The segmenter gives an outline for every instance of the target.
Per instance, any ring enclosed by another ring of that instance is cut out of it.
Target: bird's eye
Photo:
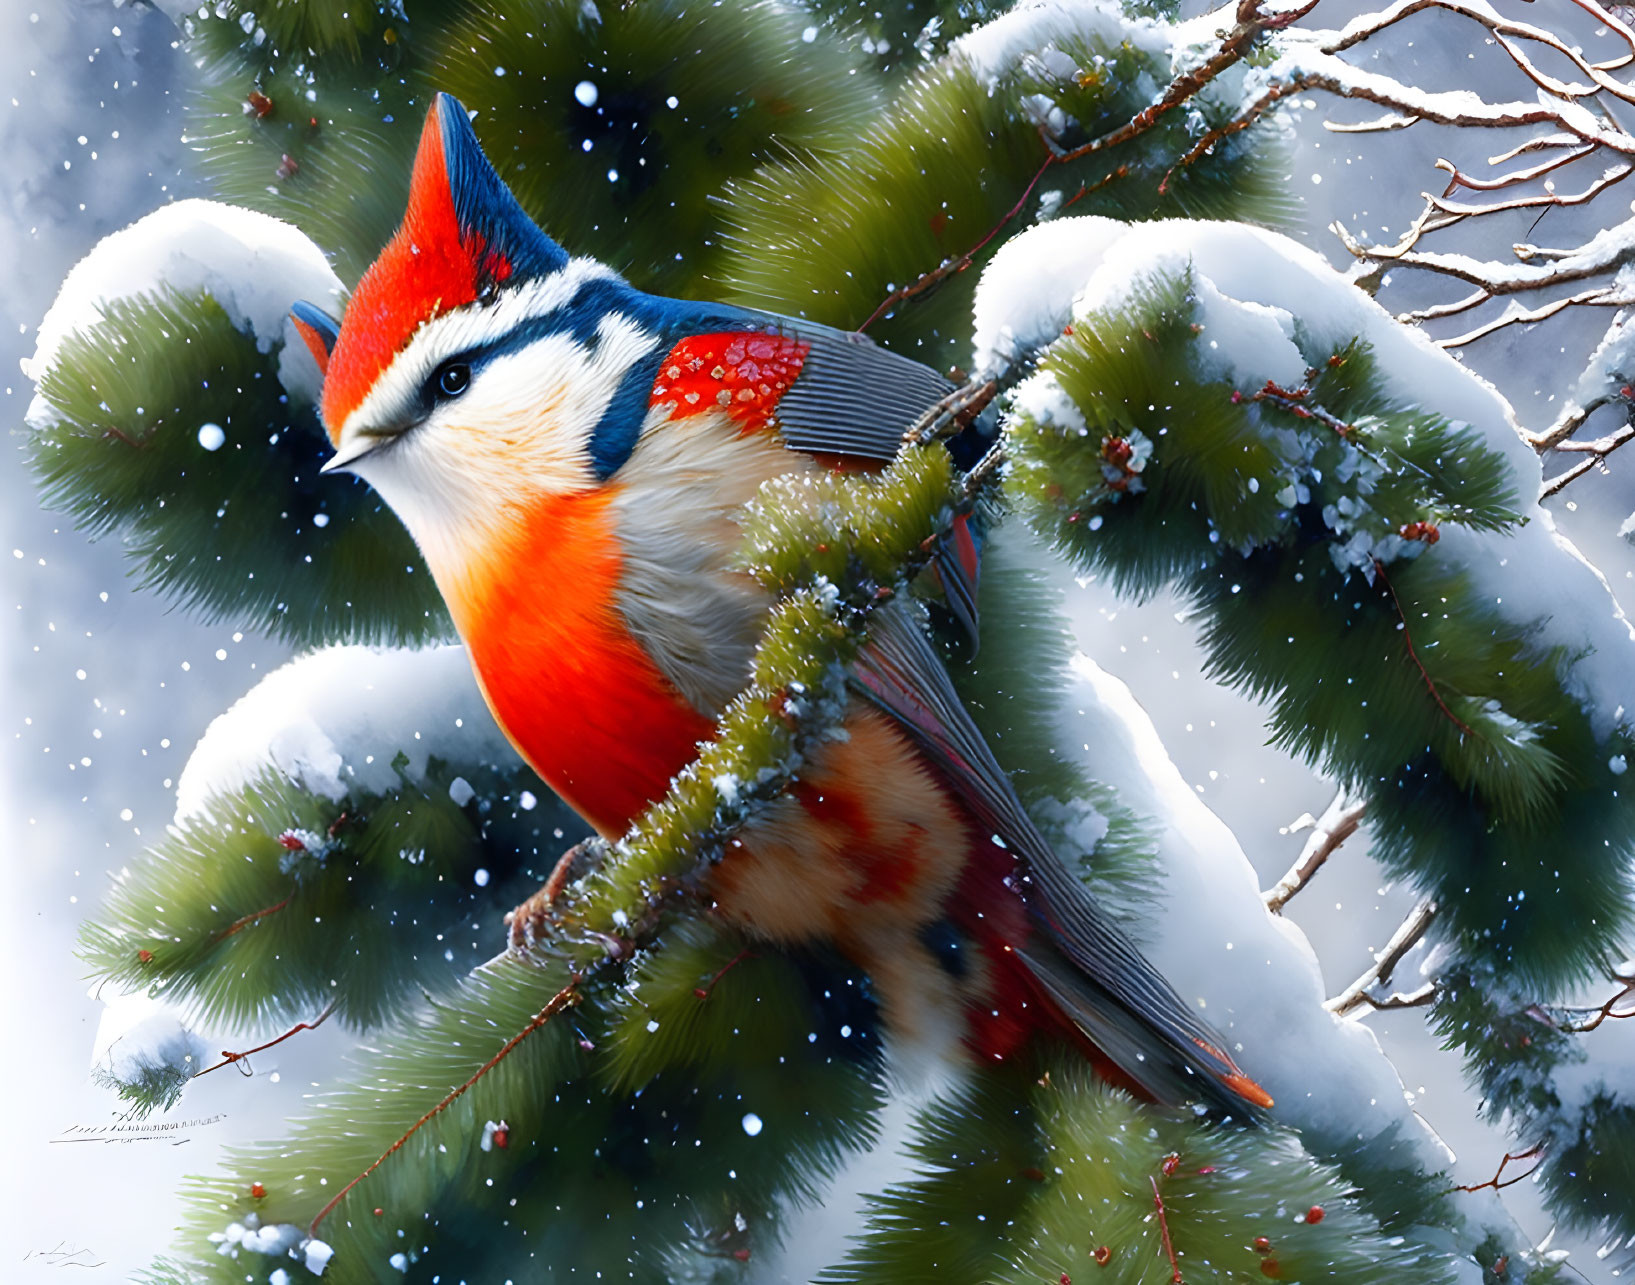
[[[436,390],[441,397],[452,398],[460,396],[468,389],[471,381],[471,369],[467,363],[448,363],[440,369],[436,377]]]

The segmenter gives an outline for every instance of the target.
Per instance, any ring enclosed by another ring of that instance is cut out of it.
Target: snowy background
[[[345,1050],[347,1033],[326,1027],[256,1059],[253,1080],[223,1071],[192,1087],[170,1119],[201,1122],[164,1139],[108,1142],[69,1132],[114,1121],[113,1099],[87,1078],[100,1011],[71,952],[79,922],[120,867],[170,820],[179,771],[208,722],[287,657],[284,648],[195,621],[132,589],[116,541],[92,544],[40,506],[17,451],[0,461],[0,833],[8,836],[0,943],[5,971],[3,1094],[0,1279],[40,1280],[69,1254],[107,1279],[122,1279],[167,1246],[180,1175],[209,1167],[223,1142],[268,1134]],[[184,176],[179,103],[188,72],[164,14],[98,0],[0,1],[0,153],[7,178],[0,216],[5,323],[0,357],[7,423],[19,427],[30,392],[17,367],[62,276],[97,240],[168,200],[202,193]],[[1074,601],[1081,646],[1135,691],[1188,782],[1234,831],[1267,886],[1283,873],[1303,842],[1284,828],[1303,812],[1321,813],[1333,790],[1265,745],[1257,709],[1200,679],[1191,631],[1166,598],[1135,608],[1089,582]],[[1385,240],[1419,211],[1418,189],[1435,181],[1434,159],[1456,143],[1426,127],[1370,140],[1324,134],[1315,102],[1300,113],[1290,184],[1306,206],[1296,236],[1338,264],[1344,253],[1326,226],[1334,217]],[[1384,886],[1358,835],[1287,911],[1317,946],[1331,993],[1360,973],[1415,900],[1405,890]],[[1478,1121],[1454,1059],[1439,1052],[1416,1011],[1366,1017],[1395,1061],[1417,1108],[1457,1154],[1461,1182],[1488,1178],[1506,1148],[1504,1137]],[[1592,317],[1488,341],[1470,359],[1510,397],[1528,426],[1548,424],[1556,391],[1569,385],[1604,318]],[[1553,505],[1564,528],[1618,589],[1635,581],[1635,551],[1615,534],[1635,502],[1624,460],[1615,459],[1611,478],[1585,478]],[[1393,70],[1431,86],[1451,87],[1449,68],[1468,62],[1477,88],[1486,72],[1475,31],[1435,15],[1390,45]],[[1506,1202],[1534,1239],[1550,1230],[1530,1185],[1509,1190]],[[1553,213],[1538,239],[1562,245],[1597,212]],[[1572,1263],[1591,1280],[1607,1277],[1588,1246],[1577,1247]],[[227,1032],[203,1032],[212,1051],[240,1043]],[[1549,23],[1568,7],[1563,3],[1527,15]],[[1459,143],[1460,155],[1501,150]]]

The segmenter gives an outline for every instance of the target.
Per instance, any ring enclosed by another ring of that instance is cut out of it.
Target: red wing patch
[[[800,373],[811,345],[786,336],[753,332],[722,332],[687,337],[674,346],[661,367],[650,398],[650,407],[671,406],[673,418],[683,418],[712,408],[723,410],[748,433],[764,428],[770,421],[780,398]]]

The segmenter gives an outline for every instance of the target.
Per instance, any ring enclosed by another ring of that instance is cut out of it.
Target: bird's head
[[[543,498],[596,489],[630,452],[642,415],[622,414],[632,368],[656,351],[659,337],[635,319],[637,295],[611,269],[591,259],[572,258],[530,220],[484,156],[461,104],[439,93],[428,114],[414,163],[407,210],[396,234],[362,278],[339,325],[310,304],[297,304],[292,314],[299,333],[325,370],[321,414],[336,451],[324,470],[349,470],[369,480],[393,506],[437,568],[441,555],[457,556]]]

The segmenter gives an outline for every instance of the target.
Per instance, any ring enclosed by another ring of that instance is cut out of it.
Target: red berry
[[[1067,1272],[1061,1272],[1059,1279],[1059,1285],[1071,1285],[1071,1278]]]
[[[383,1215],[383,1208],[379,1207],[375,1207],[373,1211],[374,1215],[378,1217]]]
[[[251,1183],[250,1193],[254,1199],[261,1199],[265,1197],[266,1193],[266,1188],[260,1181]]]
[[[492,1139],[495,1146],[505,1150],[508,1146],[509,1130],[507,1124],[501,1123],[493,1132]]]
[[[1094,1259],[1099,1266],[1106,1266],[1110,1261],[1111,1255],[1111,1251],[1109,1247],[1105,1245],[1101,1245],[1094,1249],[1092,1255]]]
[[[1180,1160],[1178,1153],[1171,1153],[1164,1158],[1161,1166],[1162,1172],[1166,1177],[1174,1174],[1179,1166]]]
[[[734,1251],[732,1256],[738,1261],[743,1262],[749,1261],[751,1255],[749,1248],[745,1248]]]
[[[258,119],[263,119],[272,113],[274,106],[273,100],[262,92],[252,89],[247,96],[247,110]]]
[[[1252,1243],[1254,1250],[1259,1253],[1264,1254],[1268,1253],[1271,1248],[1271,1243],[1268,1237],[1264,1236],[1259,1236],[1254,1239]]]
[[[307,850],[303,840],[292,831],[286,831],[278,837],[279,844],[287,850],[294,852]]]
[[[1281,1277],[1281,1266],[1275,1258],[1267,1257],[1260,1262],[1260,1269],[1262,1274],[1269,1278],[1276,1279]]]
[[[1309,1224],[1316,1224],[1321,1222],[1325,1216],[1325,1211],[1322,1206],[1314,1205],[1308,1211],[1305,1217],[1305,1221]]]
[[[140,962],[145,964],[151,962],[154,957],[152,952],[144,948],[138,950],[137,955]]]

